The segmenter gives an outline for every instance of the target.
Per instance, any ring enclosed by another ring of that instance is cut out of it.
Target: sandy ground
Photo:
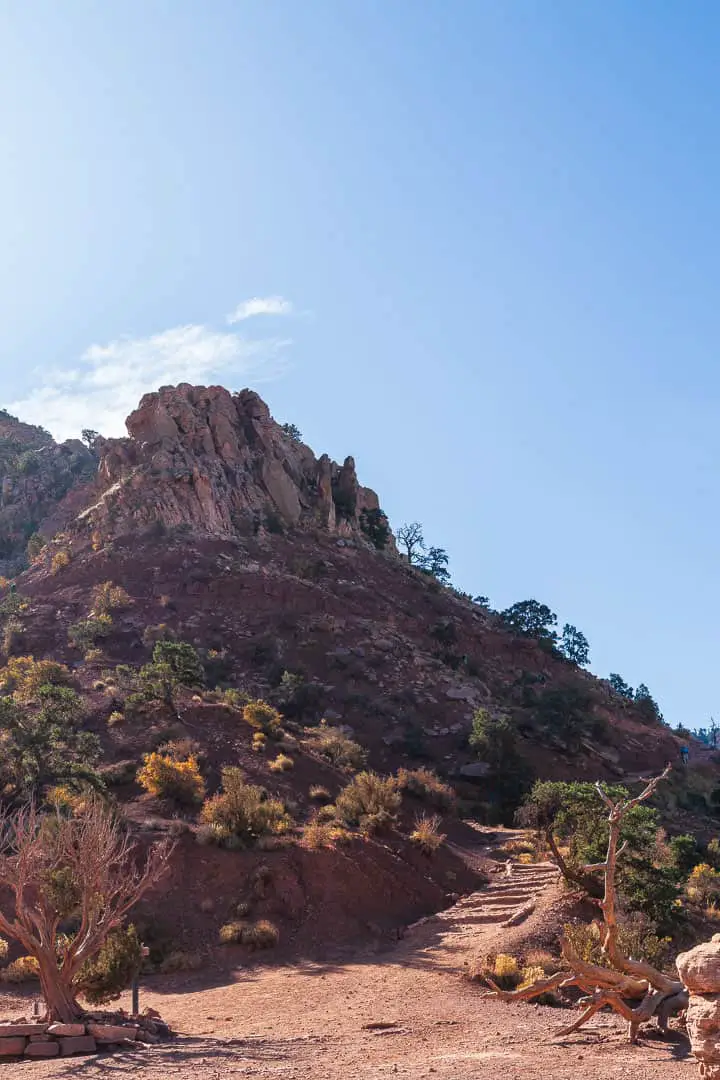
[[[644,1030],[639,1046],[628,1046],[622,1026],[612,1015],[601,1014],[581,1032],[561,1039],[552,1033],[572,1020],[574,1012],[526,1004],[508,1005],[483,998],[481,989],[462,977],[463,966],[479,952],[496,946],[506,913],[540,890],[542,896],[554,887],[550,869],[519,869],[512,881],[498,875],[491,888],[420,924],[392,949],[339,956],[332,962],[276,967],[255,966],[228,973],[217,972],[215,985],[195,975],[148,979],[141,993],[141,1007],[155,1007],[181,1035],[175,1043],[135,1052],[4,1066],[8,1072],[30,1078],[48,1078],[169,1080],[175,1077],[215,1080],[237,1076],[311,1080],[369,1080],[393,1075],[459,1080],[502,1076],[503,1080],[561,1080],[582,1074],[601,1080],[689,1080],[697,1071],[686,1040],[678,1030],[662,1040],[652,1027]],[[6,1016],[23,1009],[18,1000],[2,1002]]]

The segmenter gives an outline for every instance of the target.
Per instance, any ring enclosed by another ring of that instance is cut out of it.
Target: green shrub
[[[71,625],[68,630],[68,639],[71,645],[79,649],[84,653],[110,634],[112,627],[112,617],[106,613],[81,620]]]
[[[335,804],[337,818],[347,824],[375,827],[379,825],[383,827],[392,821],[400,808],[401,796],[397,788],[397,782],[391,777],[384,778],[371,771],[364,771],[355,776],[339,794]]]
[[[142,964],[142,946],[135,927],[131,925],[126,928],[112,931],[97,954],[82,967],[77,987],[91,1005],[102,1005],[117,999],[131,984],[134,978],[139,974]]]
[[[273,706],[261,700],[247,702],[243,709],[243,720],[254,728],[269,736],[277,736],[281,730],[282,718],[277,710]]]
[[[622,919],[618,928],[618,945],[621,951],[637,960],[643,960],[661,969],[665,968],[668,962],[671,939],[657,934],[650,920],[641,913],[632,913]],[[563,926],[563,936],[583,961],[605,967],[613,967],[603,950],[600,926],[595,922],[589,924],[577,922]]]
[[[233,838],[243,846],[250,846],[262,836],[283,834],[291,827],[291,820],[283,803],[277,799],[268,798],[263,788],[247,783],[241,770],[236,767],[225,767],[222,772],[222,791],[204,802],[201,814],[201,821],[211,828],[205,839],[225,847]]]

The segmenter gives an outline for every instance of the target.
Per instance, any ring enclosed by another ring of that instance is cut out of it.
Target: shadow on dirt
[[[145,1072],[173,1075],[200,1065],[216,1067],[218,1075],[222,1075],[225,1068],[243,1061],[250,1065],[277,1064],[288,1059],[297,1048],[295,1044],[273,1039],[254,1040],[250,1039],[236,1039],[220,1040],[204,1038],[185,1038],[177,1042],[144,1050],[110,1053],[68,1060],[67,1065],[53,1071],[56,1077],[80,1077],[92,1080],[115,1077],[142,1077]]]

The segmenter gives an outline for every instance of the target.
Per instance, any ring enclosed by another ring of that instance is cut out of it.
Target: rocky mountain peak
[[[279,530],[287,526],[318,528],[344,536],[362,534],[368,511],[380,512],[377,494],[359,484],[352,456],[339,465],[324,455],[317,459],[310,448],[274,421],[265,402],[249,388],[234,394],[219,386],[204,387],[182,384],[147,394],[127,420],[128,438],[99,440],[100,465],[99,470],[100,497],[82,518],[104,534],[118,535],[157,522],[167,528],[188,527],[194,534],[224,538],[246,535],[263,527]]]

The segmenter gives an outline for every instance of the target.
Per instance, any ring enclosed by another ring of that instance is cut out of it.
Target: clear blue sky
[[[502,606],[533,595],[587,632],[594,671],[648,683],[671,722],[703,723],[720,708],[715,673],[719,649],[720,369],[718,365],[720,8],[707,0],[643,3],[612,0],[190,0],[30,0],[0,5],[0,291],[3,400],[62,435],[80,424],[113,427],[129,396],[162,377],[258,385],[278,419],[295,421],[316,451],[355,455],[362,481],[376,488],[394,524],[419,518],[430,542],[447,547],[456,583]],[[226,322],[238,304],[252,297],[285,297],[285,313]]]

